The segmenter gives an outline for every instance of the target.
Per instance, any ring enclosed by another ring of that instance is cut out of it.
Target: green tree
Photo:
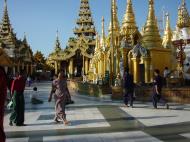
[[[43,70],[45,66],[46,62],[45,58],[41,51],[37,51],[34,55],[34,60],[37,65],[36,69],[37,67],[37,70]]]

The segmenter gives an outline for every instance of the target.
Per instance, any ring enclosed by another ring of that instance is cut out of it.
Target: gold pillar
[[[117,56],[116,54],[117,58],[116,56],[117,60],[116,58],[116,65],[117,63],[116,68],[116,77],[119,73],[120,75],[120,56],[119,49],[117,49]]]
[[[143,58],[145,70],[145,83],[150,83],[150,58],[146,57],[144,58]]]
[[[85,74],[89,73],[88,72],[88,58],[85,58]]]
[[[73,65],[73,58],[70,59],[70,62],[69,69],[70,67],[69,72],[72,76],[74,74]]]
[[[58,74],[58,64],[56,60],[55,63],[55,74]]]
[[[133,64],[133,70],[134,78],[134,82],[137,83],[139,82],[139,65],[140,59],[138,58],[132,58]]]
[[[100,62],[98,60],[97,67],[98,71],[97,72],[98,76],[100,73]]]
[[[105,78],[105,72],[107,69],[108,60],[106,60],[106,57],[105,52],[103,57],[104,59],[103,58],[104,64],[104,70],[103,75]]]
[[[85,73],[85,58],[83,54],[83,76]]]

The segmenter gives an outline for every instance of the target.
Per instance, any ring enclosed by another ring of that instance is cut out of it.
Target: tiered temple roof
[[[54,57],[55,60],[67,60],[75,56],[77,51],[81,51],[79,52],[84,56],[91,59],[94,53],[95,45],[95,37],[96,33],[94,24],[88,0],[81,0],[79,13],[79,17],[76,22],[77,26],[74,30],[74,34],[77,36],[69,38],[68,43],[68,44],[64,50],[62,50],[58,53],[59,55],[59,57]]]
[[[170,22],[169,15],[167,12],[166,17],[166,25],[164,33],[163,40],[162,44],[164,48],[169,48],[173,47],[172,40],[172,31],[170,26]]]
[[[10,21],[8,13],[7,5],[7,1],[5,0],[4,8],[4,12],[1,25],[0,32],[0,36],[1,42],[2,40],[5,45],[6,43],[6,47],[9,48],[15,48],[16,46],[16,34],[14,33],[10,23]]]

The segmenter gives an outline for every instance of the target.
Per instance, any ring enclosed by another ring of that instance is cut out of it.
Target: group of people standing
[[[133,107],[133,103],[135,98],[134,94],[135,88],[135,84],[133,79],[133,75],[129,73],[129,68],[127,68],[125,69],[124,80],[124,102],[127,108],[128,106],[129,108],[128,104],[130,101],[130,106]],[[155,69],[154,72],[153,89],[152,98],[153,106],[156,110],[157,109],[157,105],[160,100],[162,97],[162,91],[163,83],[164,79],[161,77],[160,72],[158,69]],[[166,106],[167,104],[167,108],[169,107],[167,103]]]

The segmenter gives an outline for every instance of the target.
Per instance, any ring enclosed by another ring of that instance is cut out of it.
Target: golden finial
[[[166,25],[164,34],[163,39],[163,40],[162,44],[164,48],[171,48],[173,46],[172,41],[172,31],[170,25],[169,13],[166,13],[165,17],[166,15]]]
[[[105,30],[104,23],[105,21],[103,16],[102,19],[102,33],[101,46],[105,47],[105,37],[106,39],[105,34]]]
[[[132,30],[131,29],[135,30],[137,29],[136,24],[134,10],[133,12],[132,0],[127,0],[126,12],[123,19],[121,30],[121,34],[123,35],[128,34],[125,32],[130,30],[128,29]]]
[[[103,16],[102,19],[102,36],[105,37],[105,33],[104,24],[105,21]]]
[[[116,0],[112,0],[111,16],[111,20],[112,18],[109,29],[110,33],[113,31],[111,30],[115,31],[119,31],[119,22],[117,14],[117,7]]]
[[[4,0],[4,11],[7,11],[7,0]]]
[[[59,32],[57,28],[56,34],[56,38],[60,37],[59,36]]]
[[[142,40],[144,45],[143,46],[149,49],[152,48],[160,48],[162,47],[162,43],[158,28],[157,22],[154,10],[154,0],[149,0],[149,9],[148,16],[144,29],[143,40]]]
[[[24,39],[28,38],[27,37],[27,35],[25,31],[24,33]]]

